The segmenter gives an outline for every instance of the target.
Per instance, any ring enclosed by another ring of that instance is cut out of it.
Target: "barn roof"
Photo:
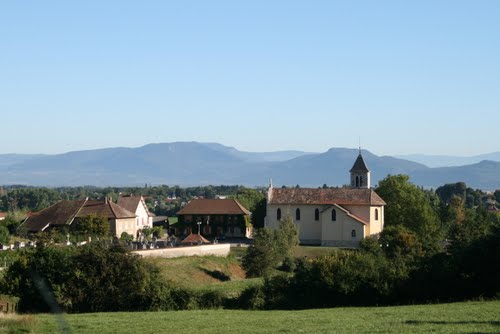
[[[49,226],[59,226],[71,224],[74,218],[81,218],[91,214],[104,217],[108,219],[135,218],[135,214],[119,206],[111,201],[105,200],[91,200],[83,199],[81,200],[63,200],[41,211],[33,213],[23,222],[19,228],[27,232],[35,232],[42,231]]]

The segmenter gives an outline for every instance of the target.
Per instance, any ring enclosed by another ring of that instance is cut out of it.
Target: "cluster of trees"
[[[191,309],[221,307],[225,301],[222,292],[202,291],[193,291],[177,287],[163,278],[158,267],[130,252],[120,244],[94,242],[85,246],[75,247],[59,247],[51,245],[45,245],[35,248],[24,249],[19,252],[14,263],[10,265],[0,281],[0,293],[19,297],[19,312],[66,312],[70,313],[124,311],[147,311]]]
[[[432,191],[422,189],[410,183],[407,175],[398,175],[385,178],[376,190],[387,203],[385,211],[385,228],[380,236],[362,240],[360,250],[336,250],[329,255],[313,259],[297,259],[294,274],[280,273],[269,276],[270,270],[260,272],[255,269],[251,272],[265,277],[265,283],[261,286],[249,288],[241,296],[241,307],[255,309],[294,309],[356,305],[375,305],[458,300],[481,297],[496,297],[500,291],[500,216],[487,212],[481,204],[471,205],[475,201],[467,201],[466,187],[463,196],[451,196],[449,202],[445,202]],[[276,242],[271,236],[270,231],[256,233],[255,247],[250,248],[245,259],[249,263],[269,267],[266,261],[272,260],[274,255],[256,251],[260,249],[272,249]],[[256,262],[246,258],[251,257],[266,259]],[[460,188],[460,186],[448,186],[442,189]],[[272,267],[277,268],[275,259]]]

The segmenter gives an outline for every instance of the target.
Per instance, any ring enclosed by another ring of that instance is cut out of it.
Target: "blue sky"
[[[470,155],[500,150],[500,1],[461,1],[455,0],[407,1],[98,1],[0,1],[0,153],[59,153],[76,150],[122,146],[135,147],[154,142],[192,141],[217,142],[243,150],[262,151],[293,149],[321,152],[331,147],[357,147],[359,136],[363,147],[377,154],[405,154],[416,153]]]

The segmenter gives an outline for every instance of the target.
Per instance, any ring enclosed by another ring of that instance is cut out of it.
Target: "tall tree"
[[[424,191],[413,184],[409,182],[409,175],[399,175],[389,176],[379,182],[379,186],[376,190],[378,194],[382,197],[387,204],[385,211],[385,222],[386,226],[402,226],[416,233],[423,246],[426,251],[433,252],[437,250],[439,246],[438,242],[444,238],[444,232],[442,231],[438,216],[432,207],[429,200]]]

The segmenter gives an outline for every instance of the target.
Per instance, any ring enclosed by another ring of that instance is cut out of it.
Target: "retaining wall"
[[[230,249],[230,244],[215,244],[213,245],[205,245],[195,246],[181,247],[165,248],[145,250],[136,250],[131,252],[139,255],[143,257],[155,257],[172,258],[186,256],[199,256],[212,255],[225,257],[228,256]]]

